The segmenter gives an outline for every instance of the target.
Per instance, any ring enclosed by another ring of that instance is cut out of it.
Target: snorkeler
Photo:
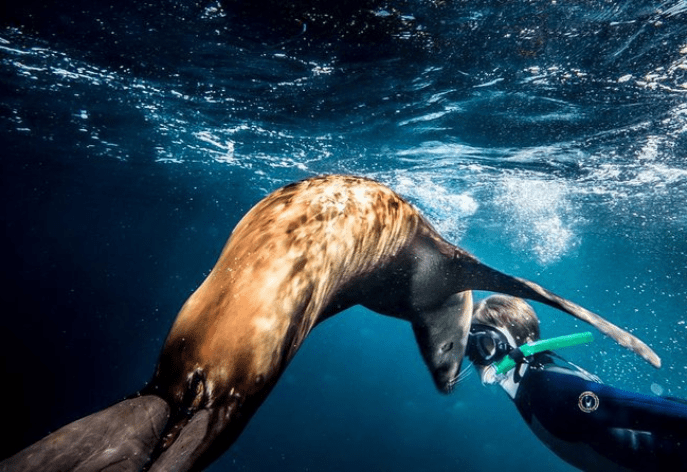
[[[475,306],[467,351],[467,355],[476,367],[484,384],[498,383],[514,402],[524,420],[537,437],[560,458],[572,465],[586,471],[687,471],[687,401],[635,393],[604,385],[596,376],[565,360],[550,350],[592,340],[590,332],[540,342],[539,321],[531,306],[521,299],[502,295],[495,295],[481,301]]]

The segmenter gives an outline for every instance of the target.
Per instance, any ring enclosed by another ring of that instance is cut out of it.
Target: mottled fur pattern
[[[425,223],[414,208],[389,189],[371,180],[345,176],[330,176],[303,181],[287,186],[268,196],[247,213],[234,230],[213,270],[201,286],[184,305],[169,336],[168,345],[181,349],[182,365],[176,360],[174,369],[181,373],[202,371],[209,401],[214,397],[217,389],[227,385],[243,389],[239,394],[248,396],[288,361],[343,287],[351,281],[375,270],[386,261],[395,258]],[[180,379],[169,393],[180,402],[186,390],[186,379]]]

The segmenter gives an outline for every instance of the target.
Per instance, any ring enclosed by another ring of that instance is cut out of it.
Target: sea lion
[[[279,189],[254,206],[237,225],[210,274],[183,306],[169,333],[151,382],[136,396],[61,429],[0,464],[0,470],[102,470],[108,465],[119,470],[181,471],[200,470],[228,449],[269,393],[312,328],[320,322],[356,304],[410,322],[423,357],[440,392],[450,392],[458,378],[472,318],[472,290],[495,291],[548,304],[589,323],[658,367],[661,361],[645,343],[593,313],[529,281],[512,277],[485,266],[469,253],[445,241],[413,206],[382,184],[366,178],[332,175],[308,179]]]

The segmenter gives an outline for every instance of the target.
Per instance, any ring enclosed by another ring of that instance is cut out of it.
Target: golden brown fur
[[[180,339],[189,340],[190,351],[183,352],[183,372],[203,371],[210,400],[219,388],[228,385],[246,390],[238,392],[242,396],[250,395],[288,362],[339,290],[352,280],[379,268],[383,261],[393,259],[410,241],[423,221],[416,210],[389,189],[373,181],[356,177],[328,176],[292,184],[268,196],[247,213],[234,230],[212,272],[183,307],[170,333],[168,344]],[[185,392],[185,382],[179,382],[170,393],[180,401]]]

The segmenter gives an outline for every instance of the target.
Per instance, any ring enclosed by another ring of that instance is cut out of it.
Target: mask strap
[[[515,363],[513,380],[515,384],[519,383],[522,378],[520,371],[520,367],[524,364],[529,363],[531,356],[526,356],[519,347],[508,353],[508,357],[510,357]]]

